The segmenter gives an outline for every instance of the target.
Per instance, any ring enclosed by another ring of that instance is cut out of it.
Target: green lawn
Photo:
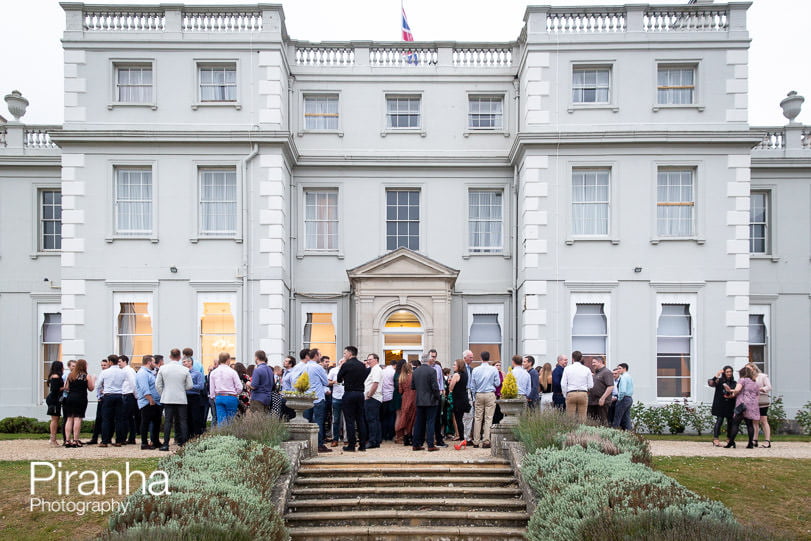
[[[0,461],[0,539],[7,539],[16,541],[33,540],[84,539],[94,538],[107,529],[107,515],[89,513],[79,516],[69,513],[58,513],[30,510],[30,461]],[[124,460],[111,461],[91,460],[62,460],[62,471],[74,470],[79,471],[91,469],[98,472],[102,469],[124,471]],[[139,470],[148,474],[157,467],[158,457],[147,459],[129,459],[130,471]],[[83,499],[90,500],[122,500],[117,494],[116,484],[112,482],[108,487],[106,496],[85,497],[73,495],[65,498],[74,501]],[[47,489],[43,487],[36,491],[36,496],[46,500],[58,500],[63,498],[58,496],[55,489]]]
[[[811,459],[742,458],[672,457],[654,457],[653,467],[674,478],[688,488],[708,498],[720,501],[732,510],[738,520],[745,525],[757,525],[775,533],[776,537],[788,539],[811,539]]]
[[[25,439],[38,440],[48,440],[51,436],[46,433],[0,433],[0,441]],[[88,433],[80,433],[80,440],[84,442],[91,438],[92,434]],[[57,435],[57,439],[61,444],[62,438],[61,433]]]
[[[697,435],[689,435],[679,434],[675,435],[667,434],[658,435],[652,434],[643,434],[644,438],[654,441],[673,441],[712,442],[712,435],[710,433],[699,436]],[[781,434],[779,435],[772,435],[772,442],[811,442],[811,435]],[[725,437],[720,438],[725,441]],[[744,438],[745,440],[745,431]]]

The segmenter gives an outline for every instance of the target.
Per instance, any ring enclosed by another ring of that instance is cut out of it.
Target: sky
[[[811,124],[811,61],[808,55],[807,25],[811,18],[811,0],[755,0],[748,13],[747,24],[752,42],[749,57],[749,123],[754,126],[774,126],[786,124],[778,103],[791,89],[809,98],[797,121]],[[23,121],[29,124],[61,124],[63,117],[63,98],[62,93],[63,59],[60,41],[64,26],[64,14],[57,0],[0,0],[0,96],[17,89],[31,102]],[[505,42],[515,40],[521,31],[527,3],[562,6],[587,5],[614,5],[637,2],[614,0],[402,0],[416,41],[456,41]],[[275,0],[283,5],[288,33],[292,38],[311,41],[400,40],[400,0]],[[91,4],[160,4],[159,0],[148,2],[137,0],[94,0]],[[188,4],[250,4],[249,0],[188,0]],[[684,5],[688,0],[648,0],[650,4]],[[12,119],[1,101],[0,115]]]

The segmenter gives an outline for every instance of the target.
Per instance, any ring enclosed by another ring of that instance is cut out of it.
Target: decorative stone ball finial
[[[22,95],[18,90],[13,90],[12,92],[4,97],[9,111],[14,117],[16,122],[25,114],[29,101],[25,98]]]
[[[802,105],[804,101],[804,97],[797,94],[797,91],[790,91],[787,95],[780,103],[780,105],[783,110],[783,115],[788,119],[790,124],[794,124],[794,119],[797,117],[801,110]]]

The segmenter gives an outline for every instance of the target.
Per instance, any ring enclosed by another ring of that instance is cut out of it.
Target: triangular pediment
[[[458,275],[459,271],[407,248],[399,248],[380,257],[347,271],[350,280],[354,280],[366,278],[441,278],[455,280]]]

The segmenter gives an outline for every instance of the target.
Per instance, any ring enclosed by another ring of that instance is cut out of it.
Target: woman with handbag
[[[464,428],[463,417],[466,411],[470,411],[470,407],[467,389],[468,385],[467,366],[463,359],[456,359],[454,366],[454,373],[450,380],[449,389],[449,394],[452,401],[454,421],[456,428],[456,436],[452,439],[455,441],[464,441]],[[456,446],[457,450],[464,444],[460,444],[460,446]]]
[[[727,423],[727,439],[729,440],[731,436],[732,421],[735,404],[735,400],[730,397],[726,397],[727,393],[724,388],[724,384],[733,389],[736,385],[733,368],[727,365],[712,378],[708,379],[708,385],[715,388],[715,392],[711,410],[711,414],[717,418],[713,430],[713,445],[717,447],[721,446],[719,439],[720,431],[725,419]]]
[[[771,431],[768,419],[768,410],[770,405],[771,399],[770,395],[772,388],[768,375],[764,373],[753,363],[746,364],[751,368],[755,376],[755,381],[761,387],[758,396],[758,403],[760,416],[759,421],[755,421],[754,435],[755,434],[754,446],[757,447],[758,443],[757,437],[761,428],[765,438],[763,447],[767,448],[771,448]]]
[[[752,370],[749,366],[745,366],[738,371],[740,377],[734,390],[727,384],[723,385],[728,397],[736,399],[731,433],[729,440],[725,448],[736,448],[735,439],[739,431],[740,425],[742,421],[746,422],[749,440],[747,448],[753,448],[754,430],[754,421],[759,420],[758,396],[760,387],[754,380],[755,376]]]

